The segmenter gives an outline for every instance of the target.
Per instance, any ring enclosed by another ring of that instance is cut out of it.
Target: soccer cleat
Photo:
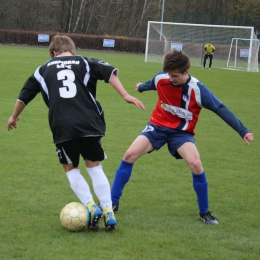
[[[202,69],[205,69],[203,66]]]
[[[118,213],[117,212],[119,209],[119,201],[118,204],[112,204],[112,208],[114,213]]]
[[[208,224],[214,225],[218,225],[218,221],[215,217],[210,214],[212,213],[208,211],[207,213],[201,214],[200,215],[200,220],[205,223]]]
[[[211,68],[208,69],[211,70]]]
[[[105,228],[107,231],[111,231],[115,230],[116,226],[117,226],[117,222],[115,218],[114,212],[113,212],[111,207],[110,207],[108,208],[107,208],[103,210],[104,218]]]
[[[100,218],[102,218],[103,214],[101,210],[98,206],[99,205],[93,204],[91,210],[90,212],[89,210],[89,217],[88,224],[88,228],[93,230],[97,230],[99,227],[98,223]]]

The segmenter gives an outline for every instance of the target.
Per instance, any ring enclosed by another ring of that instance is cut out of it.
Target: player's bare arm
[[[135,105],[139,108],[143,110],[145,110],[145,107],[143,103],[141,103],[143,102],[134,97],[128,94],[125,96],[124,97],[125,101],[129,103],[131,103]]]
[[[114,73],[111,77],[109,82],[117,91],[124,99],[126,102],[131,103],[137,106],[137,107],[142,109],[145,110],[145,106],[144,105],[141,101],[134,97],[128,94],[126,90],[124,88],[117,76]]]
[[[25,107],[25,104],[20,101],[16,101],[16,102],[12,116],[10,117],[8,121],[7,126],[8,131],[12,130],[13,128],[17,128],[17,123],[15,123],[19,120],[19,116]]]
[[[250,145],[250,142],[254,140],[253,133],[249,132],[251,133],[247,133],[243,138],[243,140],[248,144],[246,145]]]

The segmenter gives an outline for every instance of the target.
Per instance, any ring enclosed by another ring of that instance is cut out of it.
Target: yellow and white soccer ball
[[[82,231],[87,225],[89,214],[88,210],[83,204],[76,202],[72,202],[64,206],[60,213],[60,219],[62,226],[66,229],[70,231]]]

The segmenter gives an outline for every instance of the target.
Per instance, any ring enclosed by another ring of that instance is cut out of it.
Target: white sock
[[[109,182],[103,170],[101,165],[98,165],[98,166],[91,168],[86,168],[87,171],[92,180],[93,187],[94,191],[100,202],[101,208],[104,209],[108,207],[112,207],[111,195],[110,186]]]
[[[79,169],[72,169],[72,170],[66,173],[68,179],[70,183],[70,186],[73,191],[79,199],[83,205],[87,205],[87,203],[91,200],[93,200],[93,197],[90,191],[89,185],[81,174]]]

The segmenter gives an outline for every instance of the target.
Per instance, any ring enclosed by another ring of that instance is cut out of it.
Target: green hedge
[[[75,43],[77,49],[105,50],[111,50],[120,52],[139,53],[145,53],[145,49],[146,39],[136,38],[118,37],[94,35],[74,34],[60,33],[58,34],[66,35],[72,38]],[[0,44],[11,44],[37,46],[48,46],[49,44],[48,42],[44,43],[45,42],[38,42],[38,34],[50,34],[50,40],[53,36],[57,34],[56,32],[44,32],[32,31],[10,30],[0,30]],[[103,47],[103,39],[115,39],[115,47]]]

